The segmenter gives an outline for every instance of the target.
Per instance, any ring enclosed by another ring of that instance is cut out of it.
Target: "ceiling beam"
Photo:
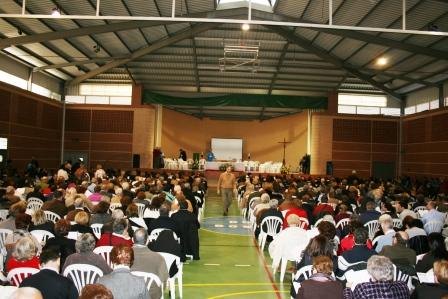
[[[420,54],[427,56],[436,58],[446,60],[448,59],[448,52],[407,43],[391,39],[364,33],[355,31],[347,30],[338,30],[322,28],[309,28],[309,29],[330,34],[358,40],[368,43],[375,44],[387,47],[392,48],[403,50],[408,52]]]
[[[64,39],[81,36],[129,30],[133,29],[159,26],[177,23],[180,21],[173,21],[169,22],[164,20],[154,21],[136,20],[138,21],[126,21],[115,23],[78,28],[59,31],[55,31],[15,37],[3,39],[0,40],[0,49],[2,49],[15,45],[44,42],[52,40]],[[215,11],[192,14],[185,17],[204,18],[219,18],[234,17],[247,14],[247,9],[241,9],[235,9],[224,11]]]
[[[274,72],[271,83],[269,89],[269,93],[267,94],[271,95],[272,94],[272,90],[278,75],[278,72],[282,66],[287,50],[289,46],[289,45],[288,41],[284,46],[281,53],[278,63],[276,67],[277,72]],[[260,119],[262,116],[261,114]]]
[[[386,87],[382,84],[372,79],[367,75],[361,72],[354,66],[348,63],[343,61],[331,54],[326,52],[325,50],[315,45],[311,44],[311,42],[306,39],[295,34],[283,28],[276,26],[266,26],[270,29],[289,41],[298,45],[301,47],[313,52],[314,54],[338,67],[343,69],[362,80],[363,80],[369,83],[373,86],[379,89],[397,99],[402,100],[402,96],[401,95]]]
[[[208,23],[206,24],[200,24],[195,26],[190,29],[176,34],[166,39],[161,40],[153,44],[140,49],[132,53],[125,58],[117,60],[112,61],[102,66],[87,73],[77,77],[71,81],[67,82],[68,85],[78,84],[90,78],[92,78],[99,74],[106,72],[111,69],[127,63],[137,59],[141,57],[152,53],[162,48],[170,45],[195,35],[206,31],[216,27],[221,24]]]
[[[51,64],[44,66],[38,67],[34,67],[33,70],[35,72],[50,69],[58,69],[66,67],[83,65],[88,64],[100,62],[105,62],[118,59],[122,59],[125,57],[121,56],[123,57],[106,57],[96,58],[85,60],[76,61],[64,63],[55,64]]]

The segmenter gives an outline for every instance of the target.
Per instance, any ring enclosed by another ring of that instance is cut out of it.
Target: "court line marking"
[[[282,299],[280,295],[280,291],[277,286],[274,278],[271,272],[268,267],[266,260],[263,253],[258,246],[257,240],[254,238],[253,237],[253,242],[256,248],[256,252],[258,253],[259,260],[261,260],[262,264],[269,279],[271,283],[272,288],[273,288],[277,298],[280,299]]]
[[[237,234],[231,233],[219,232],[203,228],[200,228],[200,230],[201,230],[212,233],[228,235],[234,236],[247,237],[251,237],[251,235],[249,234],[245,235],[247,234],[242,235],[244,234]]]
[[[205,266],[221,266],[221,264],[207,263],[205,264],[203,265]]]
[[[236,264],[233,266],[240,267],[249,267],[252,265],[248,264]]]
[[[211,297],[206,298],[209,299],[215,299],[229,297],[243,295],[259,294],[266,293],[275,293],[280,299],[280,293],[290,293],[287,291],[247,291],[249,292],[245,292],[229,293]]]

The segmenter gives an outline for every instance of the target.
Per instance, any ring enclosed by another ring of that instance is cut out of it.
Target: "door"
[[[396,168],[395,167],[395,162],[387,162],[373,161],[373,178],[391,179],[395,178],[396,173],[395,172]]]

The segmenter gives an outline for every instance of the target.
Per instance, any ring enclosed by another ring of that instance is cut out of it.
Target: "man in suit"
[[[146,284],[143,278],[132,275],[130,269],[134,262],[134,252],[132,248],[126,245],[118,245],[113,247],[110,256],[111,260],[114,265],[114,269],[113,272],[98,279],[97,283],[105,286],[113,293],[114,298],[127,299],[143,299],[150,298],[149,293],[146,287]]]
[[[42,251],[40,258],[40,265],[41,267],[39,272],[23,280],[19,287],[32,287],[38,289],[42,294],[45,299],[59,299],[61,298],[74,299],[78,298],[78,292],[73,282],[69,279],[59,274],[60,264],[60,256],[56,247],[49,247]]]
[[[164,258],[160,254],[149,249],[146,245],[148,237],[148,234],[146,230],[141,228],[134,232],[134,237],[133,235],[134,243],[133,249],[134,251],[134,263],[131,267],[131,271],[140,271],[152,273],[156,275],[160,278],[161,282],[165,284],[168,278],[168,273],[167,266]],[[152,298],[161,298],[162,294],[162,289],[155,284],[152,284],[149,291]]]
[[[149,234],[155,229],[161,228],[165,229],[169,229],[173,231],[177,234],[179,233],[175,222],[172,218],[169,217],[169,213],[171,208],[169,204],[168,203],[164,203],[160,206],[159,211],[160,214],[159,217],[153,220],[148,224],[147,223],[148,228],[148,232]]]
[[[181,240],[181,261],[186,261],[186,255],[192,255],[194,260],[199,260],[199,241],[198,230],[200,226],[196,216],[192,213],[187,210],[188,204],[185,198],[178,198],[179,204],[179,208],[178,212],[174,213],[171,217],[175,222],[178,228],[179,232],[179,236]]]

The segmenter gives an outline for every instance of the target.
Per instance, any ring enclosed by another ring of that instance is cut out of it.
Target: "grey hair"
[[[123,234],[123,233],[127,228],[128,223],[126,219],[117,219],[113,221],[113,233],[119,234]]]
[[[393,228],[393,221],[391,216],[387,214],[384,214],[380,216],[378,220],[381,226],[383,224],[387,226],[388,229]]]
[[[260,200],[261,198],[261,203],[268,203],[270,199],[270,198],[269,194],[265,193],[262,194]]]
[[[146,245],[146,244],[148,238],[148,234],[145,228],[140,228],[135,231],[133,237],[135,245],[136,244],[142,245]]]
[[[95,239],[93,235],[89,233],[83,233],[85,234],[80,234],[77,239],[75,245],[76,251],[79,253],[84,253],[93,252],[93,251],[95,247]]]
[[[115,219],[123,219],[124,217],[124,212],[120,209],[114,209],[112,213],[112,218]]]
[[[32,257],[36,255],[37,249],[33,241],[30,237],[26,236],[17,241],[17,242],[14,246],[12,254],[13,257],[20,261],[23,261],[31,259]]]
[[[393,279],[394,269],[393,264],[389,258],[384,256],[377,255],[373,255],[368,259],[367,264],[367,270],[368,272],[375,281],[392,281]]]
[[[43,299],[43,295],[42,294],[38,289],[31,287],[21,287],[14,291],[9,298],[12,299]]]

